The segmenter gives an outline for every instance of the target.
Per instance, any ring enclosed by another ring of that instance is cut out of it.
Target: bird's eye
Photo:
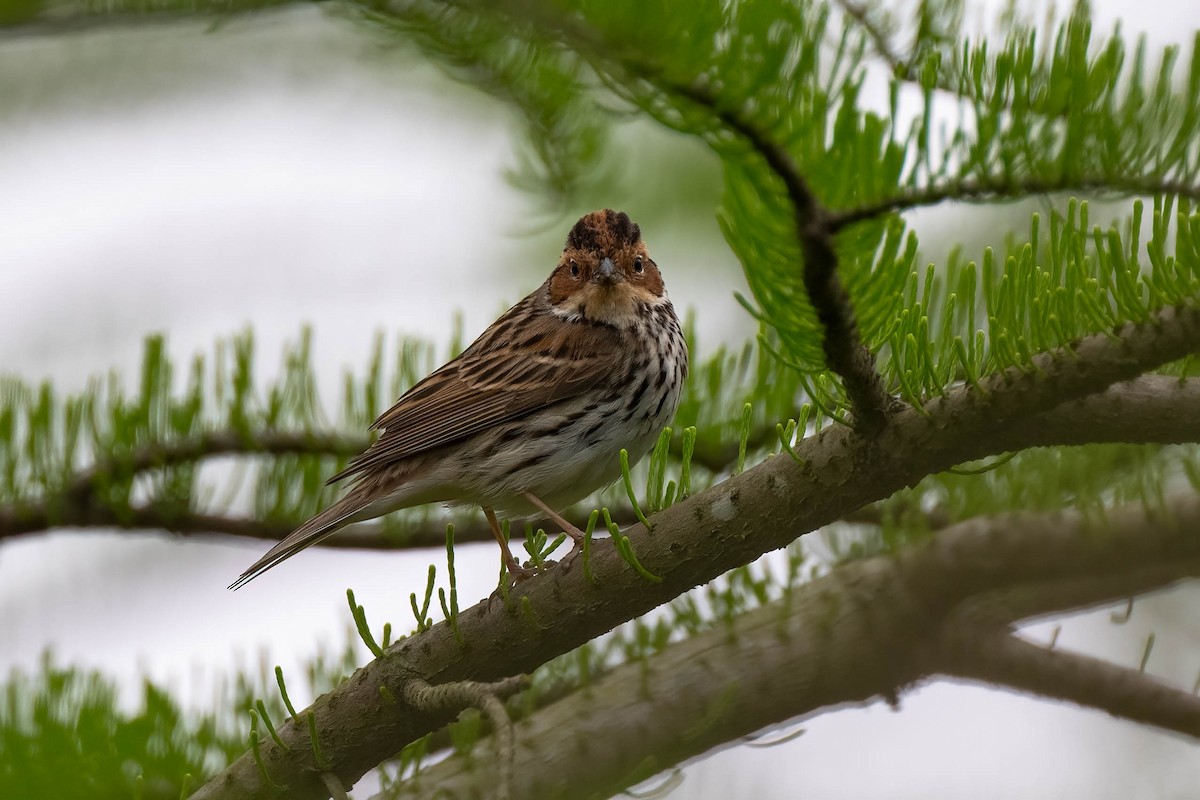
[[[643,257],[639,255],[636,257],[634,265],[634,272],[639,274],[643,273],[644,269],[643,261]]]
[[[572,277],[578,278],[580,274],[580,269],[577,263],[573,259],[570,263],[570,273]]]

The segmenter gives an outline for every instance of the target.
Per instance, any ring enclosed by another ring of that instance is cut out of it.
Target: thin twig
[[[863,29],[871,40],[877,54],[889,67],[893,75],[907,79],[911,71],[910,65],[893,50],[891,41],[885,32],[871,17],[871,12],[865,4],[856,3],[851,0],[834,0],[847,16],[853,18]]]
[[[1179,180],[1137,177],[1132,179],[1120,178],[1083,177],[1051,180],[1036,178],[991,181],[984,179],[959,181],[907,191],[874,203],[829,213],[828,225],[835,232],[855,224],[876,219],[884,215],[939,204],[948,201],[984,201],[1000,199],[1015,200],[1043,194],[1076,190],[1116,196],[1170,194],[1200,200],[1200,185]]]
[[[711,110],[724,125],[742,137],[762,157],[783,183],[793,208],[795,230],[803,255],[803,278],[806,292],[823,329],[822,343],[827,366],[842,378],[854,413],[856,429],[865,436],[874,436],[883,428],[897,401],[887,393],[882,377],[876,368],[874,356],[861,340],[851,302],[838,276],[834,234],[828,211],[818,202],[796,164],[787,151],[742,115],[726,107],[715,97],[697,86],[666,85],[667,89]]]
[[[350,457],[363,452],[370,444],[370,438],[305,432],[275,432],[210,431],[185,438],[144,445],[126,454],[108,455],[95,465],[81,471],[68,482],[63,494],[77,500],[86,499],[102,482],[118,477],[128,477],[153,469],[171,467],[225,455],[300,455]]]

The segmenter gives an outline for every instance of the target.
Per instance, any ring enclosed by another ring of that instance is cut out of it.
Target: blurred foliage
[[[143,677],[138,702],[119,695],[115,681],[95,671],[58,665],[48,652],[32,674],[14,669],[0,685],[0,796],[9,800],[96,800],[100,798],[178,799],[200,785],[206,777],[246,750],[246,719],[252,708],[260,716],[282,720],[287,712],[272,675],[264,668],[239,673],[217,688],[212,704],[205,710],[181,707],[169,688]],[[304,668],[304,691],[315,697],[345,680],[361,657],[348,634],[345,648],[316,656]]]
[[[45,0],[6,0],[0,4],[0,27],[20,25],[36,19],[44,12]]]
[[[244,737],[227,714],[220,725],[213,713],[183,712],[166,688],[144,680],[140,709],[127,712],[118,701],[114,682],[95,672],[59,667],[47,656],[33,676],[14,671],[3,685],[0,700],[0,796],[14,800],[53,798],[60,800],[87,800],[122,797],[179,798],[188,775],[199,779],[244,751]]]
[[[685,481],[698,491],[738,467],[790,449],[797,440],[838,422],[847,411],[844,391],[822,360],[821,331],[805,293],[793,209],[777,177],[754,150],[722,124],[721,112],[736,113],[787,149],[823,206],[861,218],[837,237],[838,270],[890,391],[914,405],[1008,367],[1027,369],[1033,353],[1148,317],[1158,308],[1195,300],[1200,286],[1200,185],[1200,35],[1189,55],[1097,33],[1082,2],[1056,27],[1034,26],[1009,9],[1003,36],[975,42],[963,32],[961,2],[925,0],[868,19],[912,27],[912,47],[896,52],[860,19],[818,0],[693,3],[604,2],[343,0],[323,6],[394,40],[410,42],[453,77],[507,102],[523,121],[525,144],[512,180],[557,210],[581,204],[626,161],[620,125],[627,119],[652,120],[707,147],[721,166],[724,189],[718,219],[751,289],[744,303],[762,325],[758,342],[695,363],[675,425],[674,447],[584,505],[616,505],[645,486],[642,509],[669,504]],[[324,481],[345,456],[329,450],[256,457],[256,468],[218,486],[202,482],[197,458],[144,460],[146,451],[177,449],[205,433],[358,431],[436,363],[429,344],[403,339],[389,353],[380,338],[361,375],[347,375],[337,413],[317,396],[307,333],[287,351],[276,382],[258,379],[252,337],[245,333],[182,369],[158,337],[148,340],[141,376],[132,389],[113,376],[70,398],[11,377],[0,380],[0,514],[12,517],[66,498],[79,471],[102,464],[94,501],[120,514],[141,503],[178,511],[225,510],[246,480],[257,518],[299,522],[333,498]],[[653,622],[641,620],[548,666],[520,702],[536,703],[542,688],[584,684],[611,663],[637,658],[773,598],[839,559],[904,546],[927,535],[930,509],[951,520],[1005,510],[1102,507],[1133,498],[1152,505],[1173,485],[1200,481],[1197,447],[1098,446],[1026,451],[973,472],[933,476],[884,502],[879,526],[838,524],[825,531],[831,557],[820,562],[798,545],[781,559],[767,559],[684,596]],[[94,794],[140,785],[145,797],[164,785],[177,794],[182,773],[205,773],[244,748],[244,734],[228,737],[215,719],[185,715],[148,684],[142,716],[120,713],[104,679],[47,665],[38,676],[10,679],[2,718],[8,787],[69,771]],[[1025,217],[1020,230],[997,230],[978,253],[955,249],[943,263],[919,264],[921,242],[899,210],[954,198],[980,201],[1046,196],[1044,208]],[[263,2],[64,2],[6,8],[0,25],[64,26],[72,21],[188,13],[226,15],[261,9]],[[1121,203],[1115,220],[1097,225],[1079,194],[1149,198]],[[445,520],[436,511],[419,508],[388,517],[389,531]],[[653,198],[688,192],[688,159],[679,158],[680,183],[646,187]],[[468,747],[481,730],[469,715],[452,732],[454,746]],[[408,748],[394,768],[402,775],[415,770],[429,741]],[[273,692],[262,681],[230,707],[244,709]],[[698,459],[683,457],[683,430],[693,428]],[[437,576],[433,571],[416,629],[424,627]],[[887,84],[881,102],[867,89],[871,76]],[[1192,375],[1187,362],[1164,371]],[[128,761],[113,748],[128,741]],[[277,699],[265,715],[281,718]]]

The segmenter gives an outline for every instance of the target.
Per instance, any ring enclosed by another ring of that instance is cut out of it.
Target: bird
[[[649,451],[676,412],[688,370],[688,347],[656,262],[651,259],[638,226],[626,213],[605,209],[583,215],[570,230],[562,254],[545,282],[493,322],[467,349],[406,391],[371,427],[380,436],[328,482],[354,479],[349,492],[271,548],[228,588],[235,589],[350,524],[402,509],[437,502],[481,507],[514,581],[533,575],[513,557],[498,519],[548,518],[579,545],[585,535],[557,512],[620,477],[619,450],[626,449],[632,462]]]

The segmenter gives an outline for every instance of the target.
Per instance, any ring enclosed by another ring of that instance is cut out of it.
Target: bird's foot
[[[505,564],[508,575],[514,585],[534,577],[538,574],[538,569],[523,566],[513,559]]]

